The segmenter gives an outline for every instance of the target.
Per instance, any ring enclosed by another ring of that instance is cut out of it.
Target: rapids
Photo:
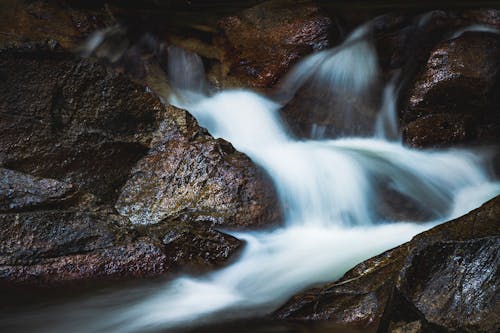
[[[226,268],[198,277],[183,276],[159,286],[149,287],[145,286],[92,297],[23,314],[24,321],[37,322],[38,332],[131,332],[166,331],[234,318],[262,316],[272,311],[294,293],[314,284],[335,280],[359,262],[409,240],[415,235],[437,224],[466,213],[500,192],[500,185],[488,171],[489,152],[458,149],[434,151],[411,150],[398,142],[395,101],[398,92],[392,80],[383,91],[381,111],[370,137],[345,137],[337,139],[299,140],[288,133],[280,118],[280,108],[305,82],[323,82],[333,91],[340,87],[365,97],[377,82],[378,69],[374,49],[366,35],[368,25],[357,30],[338,48],[317,53],[301,61],[282,84],[280,98],[271,99],[251,91],[235,90],[210,94],[201,77],[202,63],[197,56],[175,49],[169,50],[170,81],[177,92],[168,98],[172,104],[186,109],[215,137],[227,140],[267,171],[277,189],[286,214],[283,226],[274,230],[231,233],[246,242],[246,247],[236,262]],[[422,224],[411,221],[396,221],[377,211],[384,186],[415,202],[431,217]]]

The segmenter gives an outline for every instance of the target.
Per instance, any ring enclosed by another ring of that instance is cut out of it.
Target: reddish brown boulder
[[[259,88],[269,88],[279,80],[290,68],[294,63],[306,54],[329,47],[332,39],[332,21],[316,5],[307,2],[297,3],[290,1],[268,1],[243,11],[237,15],[224,18],[219,23],[222,34],[216,42],[224,51],[221,67],[209,75],[223,86],[241,86]]]

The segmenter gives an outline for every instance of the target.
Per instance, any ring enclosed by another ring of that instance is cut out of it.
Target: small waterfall
[[[400,140],[399,126],[397,114],[397,100],[398,92],[397,84],[399,73],[398,73],[387,83],[384,89],[383,94],[381,107],[377,115],[375,126],[375,137],[383,139],[394,140]]]
[[[310,112],[320,114],[324,121],[332,122],[330,118],[335,120],[335,136],[372,135],[372,123],[364,118],[372,119],[375,115],[377,90],[380,84],[378,63],[376,50],[371,40],[371,22],[354,30],[340,46],[313,54],[300,61],[282,81],[279,90],[276,94],[276,99],[282,104],[286,103],[302,90],[313,91],[315,96],[322,96],[312,103],[307,105]],[[312,124],[312,137],[318,139],[324,138],[324,127],[319,124]]]
[[[199,277],[180,277],[157,288],[142,287],[49,309],[41,316],[45,320],[60,319],[60,312],[65,312],[64,322],[43,323],[39,332],[122,332],[176,331],[182,326],[199,325],[213,320],[262,315],[271,311],[294,293],[313,284],[335,280],[357,263],[411,239],[414,235],[451,218],[464,214],[500,192],[500,186],[487,171],[488,154],[464,150],[421,151],[408,149],[395,140],[397,124],[395,115],[396,87],[395,79],[388,84],[384,91],[382,110],[375,126],[376,137],[344,138],[333,140],[296,140],[285,131],[280,118],[281,103],[250,91],[236,90],[207,95],[201,60],[193,55],[171,48],[169,63],[171,82],[177,93],[170,98],[171,103],[188,110],[215,137],[224,138],[266,170],[274,182],[286,211],[286,224],[274,231],[233,233],[237,237],[248,243],[239,260],[227,268]],[[363,98],[371,94],[378,74],[374,51],[366,38],[370,26],[363,26],[352,34],[341,47],[315,54],[298,64],[282,85],[282,103],[290,99],[305,82],[319,82],[333,91],[344,89]],[[377,212],[385,189],[413,201],[430,216],[425,223],[416,223],[411,220],[395,220]],[[30,320],[41,319],[34,315]]]

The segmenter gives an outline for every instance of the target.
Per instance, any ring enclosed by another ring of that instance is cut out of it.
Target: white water
[[[198,82],[189,83],[190,78],[199,77],[199,69],[191,67],[200,62],[194,57],[184,59],[182,53],[172,51],[180,62],[171,63],[172,71],[182,78],[182,90],[172,102],[189,110],[212,135],[228,140],[239,150],[244,152],[267,171],[273,180],[286,213],[285,226],[273,231],[240,233],[234,235],[248,243],[237,262],[226,268],[202,277],[182,277],[153,290],[145,288],[126,291],[133,300],[121,294],[106,295],[51,310],[56,319],[61,311],[65,312],[65,323],[45,323],[40,331],[57,332],[143,332],[150,330],[170,329],[175,330],[182,326],[199,325],[208,321],[247,316],[258,316],[272,311],[294,293],[313,284],[335,280],[358,262],[410,240],[412,236],[448,219],[462,215],[500,192],[500,183],[494,181],[487,171],[487,154],[463,150],[425,151],[411,150],[396,142],[389,142],[382,138],[347,138],[335,140],[296,140],[283,129],[279,115],[281,105],[253,92],[240,90],[222,92],[212,96],[206,96],[199,89],[205,85]],[[395,222],[376,211],[381,201],[380,182],[392,190],[417,203],[434,218],[423,225],[406,221]],[[315,79],[342,84],[358,82],[350,87],[361,92],[371,84],[370,73],[359,72],[357,62],[346,59],[341,68],[336,65],[315,67]],[[392,128],[394,118],[394,88],[389,87],[385,95],[388,115],[380,118],[381,128]],[[302,75],[310,76],[311,65],[308,60],[295,69],[296,80],[304,82]],[[197,75],[180,72],[175,64],[183,64]],[[355,53],[367,49],[354,42]],[[52,316],[39,314],[46,320]],[[366,60],[370,68],[373,60]]]
[[[97,314],[99,302],[94,300],[86,304],[78,304],[80,311],[88,306],[94,317],[92,322],[78,322],[79,311],[69,326],[49,327],[51,332],[65,331],[82,332],[140,332],[194,325],[227,318],[262,315],[271,311],[285,301],[290,295],[311,284],[335,280],[355,264],[376,254],[409,240],[412,236],[444,220],[464,214],[500,192],[500,184],[492,181],[482,167],[485,158],[464,150],[426,152],[407,149],[401,145],[376,139],[345,139],[326,141],[298,141],[289,137],[282,128],[277,113],[280,106],[250,91],[226,91],[211,97],[202,98],[194,104],[185,105],[214,136],[225,138],[267,170],[276,184],[284,205],[287,209],[286,226],[277,230],[266,232],[236,233],[237,237],[246,240],[247,245],[240,259],[229,267],[202,277],[183,277],[166,284],[144,299],[110,309],[108,303],[101,317]],[[423,224],[407,222],[387,223],[372,214],[375,189],[371,180],[384,176],[391,179],[391,187],[414,198],[439,215],[439,219]]]
[[[318,96],[322,96],[321,101],[307,105],[308,111],[323,113],[323,108],[327,105],[335,110],[336,136],[349,135],[373,135],[373,128],[368,128],[361,120],[360,107],[366,113],[376,109],[373,99],[380,85],[379,78],[379,70],[376,50],[370,39],[371,24],[370,22],[361,26],[352,32],[342,44],[334,48],[315,53],[305,58],[287,74],[280,85],[281,88],[275,97],[282,103],[290,101],[299,90],[304,87],[318,92]],[[324,128],[317,124],[312,130],[312,137],[318,139],[324,139]]]

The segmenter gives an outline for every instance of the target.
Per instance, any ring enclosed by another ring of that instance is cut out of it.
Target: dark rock
[[[83,195],[79,193],[73,185],[58,181],[53,179],[39,178],[11,170],[0,168],[0,212],[10,212],[31,210],[43,208],[60,208],[74,204],[83,199]],[[91,198],[86,199],[91,201]]]
[[[280,319],[329,321],[348,324],[363,327],[372,327],[376,326],[385,309],[385,305],[390,296],[392,287],[406,255],[408,251],[407,246],[402,246],[370,259],[358,265],[343,276],[338,282],[332,283],[320,288],[314,288],[291,298],[286,304],[273,314]]]
[[[318,6],[311,3],[295,3],[291,1],[268,1],[244,11],[237,15],[224,18],[219,23],[222,35],[216,42],[224,51],[220,73],[212,73],[211,77],[225,86],[242,86],[260,88],[269,88],[299,59],[309,53],[329,47],[332,39],[334,39],[331,19],[321,12]]]
[[[408,144],[419,146],[431,146],[467,142],[494,142],[499,139],[500,127],[500,115],[498,111],[500,86],[500,37],[494,34],[473,32],[467,32],[456,38],[444,41],[437,45],[432,52],[423,71],[419,76],[411,90],[407,108],[403,115],[405,139]],[[439,128],[443,130],[436,133]]]
[[[500,9],[488,8],[478,9],[468,10],[463,13],[463,17],[472,24],[479,24],[488,25],[496,28],[500,28]]]
[[[500,252],[500,196],[464,216],[436,227],[415,237],[409,242],[359,264],[338,281],[319,288],[312,289],[296,296],[275,313],[278,318],[300,320],[324,320],[357,326],[376,328],[381,332],[496,332],[500,328],[498,296]]]
[[[181,269],[204,270],[223,264],[241,247],[241,242],[235,238],[210,229],[208,226],[174,222],[151,229],[133,230],[128,227],[129,222],[124,218],[113,214],[101,213],[54,211],[38,212],[0,215],[0,226],[2,230],[0,237],[0,286],[26,284],[43,286],[78,281],[151,277]],[[160,239],[173,239],[162,243]]]
[[[475,137],[474,121],[471,115],[442,113],[425,115],[409,123],[403,130],[403,134],[406,139],[406,143],[413,147],[446,146],[450,146],[458,142],[465,142]]]
[[[126,179],[134,163],[147,152],[151,134],[156,126],[156,115],[163,107],[158,100],[124,77],[88,60],[80,60],[67,53],[55,50],[51,51],[38,46],[30,48],[28,44],[25,48],[0,50],[0,70],[6,78],[0,82],[1,96],[0,130],[2,134],[0,149],[0,165],[39,177],[50,178],[75,185],[78,189],[94,194],[100,202],[112,202],[116,197],[116,192]]]
[[[375,121],[379,104],[376,98],[363,99],[356,95],[346,91],[338,92],[333,92],[329,89],[319,88],[317,84],[307,84],[298,91],[291,101],[286,104],[281,110],[281,114],[286,124],[293,134],[300,138],[333,138],[341,136],[362,136],[371,135]],[[377,88],[376,92],[381,92]]]
[[[123,188],[116,205],[117,210],[124,216],[128,216],[133,223],[142,224],[156,223],[165,219],[192,219],[204,221],[230,228],[267,226],[277,223],[281,216],[277,197],[270,181],[262,171],[254,165],[248,157],[234,150],[231,144],[220,139],[216,141],[204,130],[198,127],[197,122],[185,111],[169,106],[166,111],[165,119],[156,135],[150,152],[135,166],[131,177]]]
[[[35,43],[50,40],[56,42],[66,49],[70,50],[74,49],[92,32],[113,23],[113,18],[105,11],[100,8],[73,9],[64,1],[10,1],[11,3],[0,9],[0,47],[19,47],[28,43]]]
[[[242,248],[243,243],[238,239],[209,227],[206,223],[194,221],[170,221],[160,225],[146,228],[146,234],[152,239],[159,241],[168,257],[171,262],[170,269],[177,269],[190,270],[195,272],[209,268],[213,268],[218,267],[227,262]]]

